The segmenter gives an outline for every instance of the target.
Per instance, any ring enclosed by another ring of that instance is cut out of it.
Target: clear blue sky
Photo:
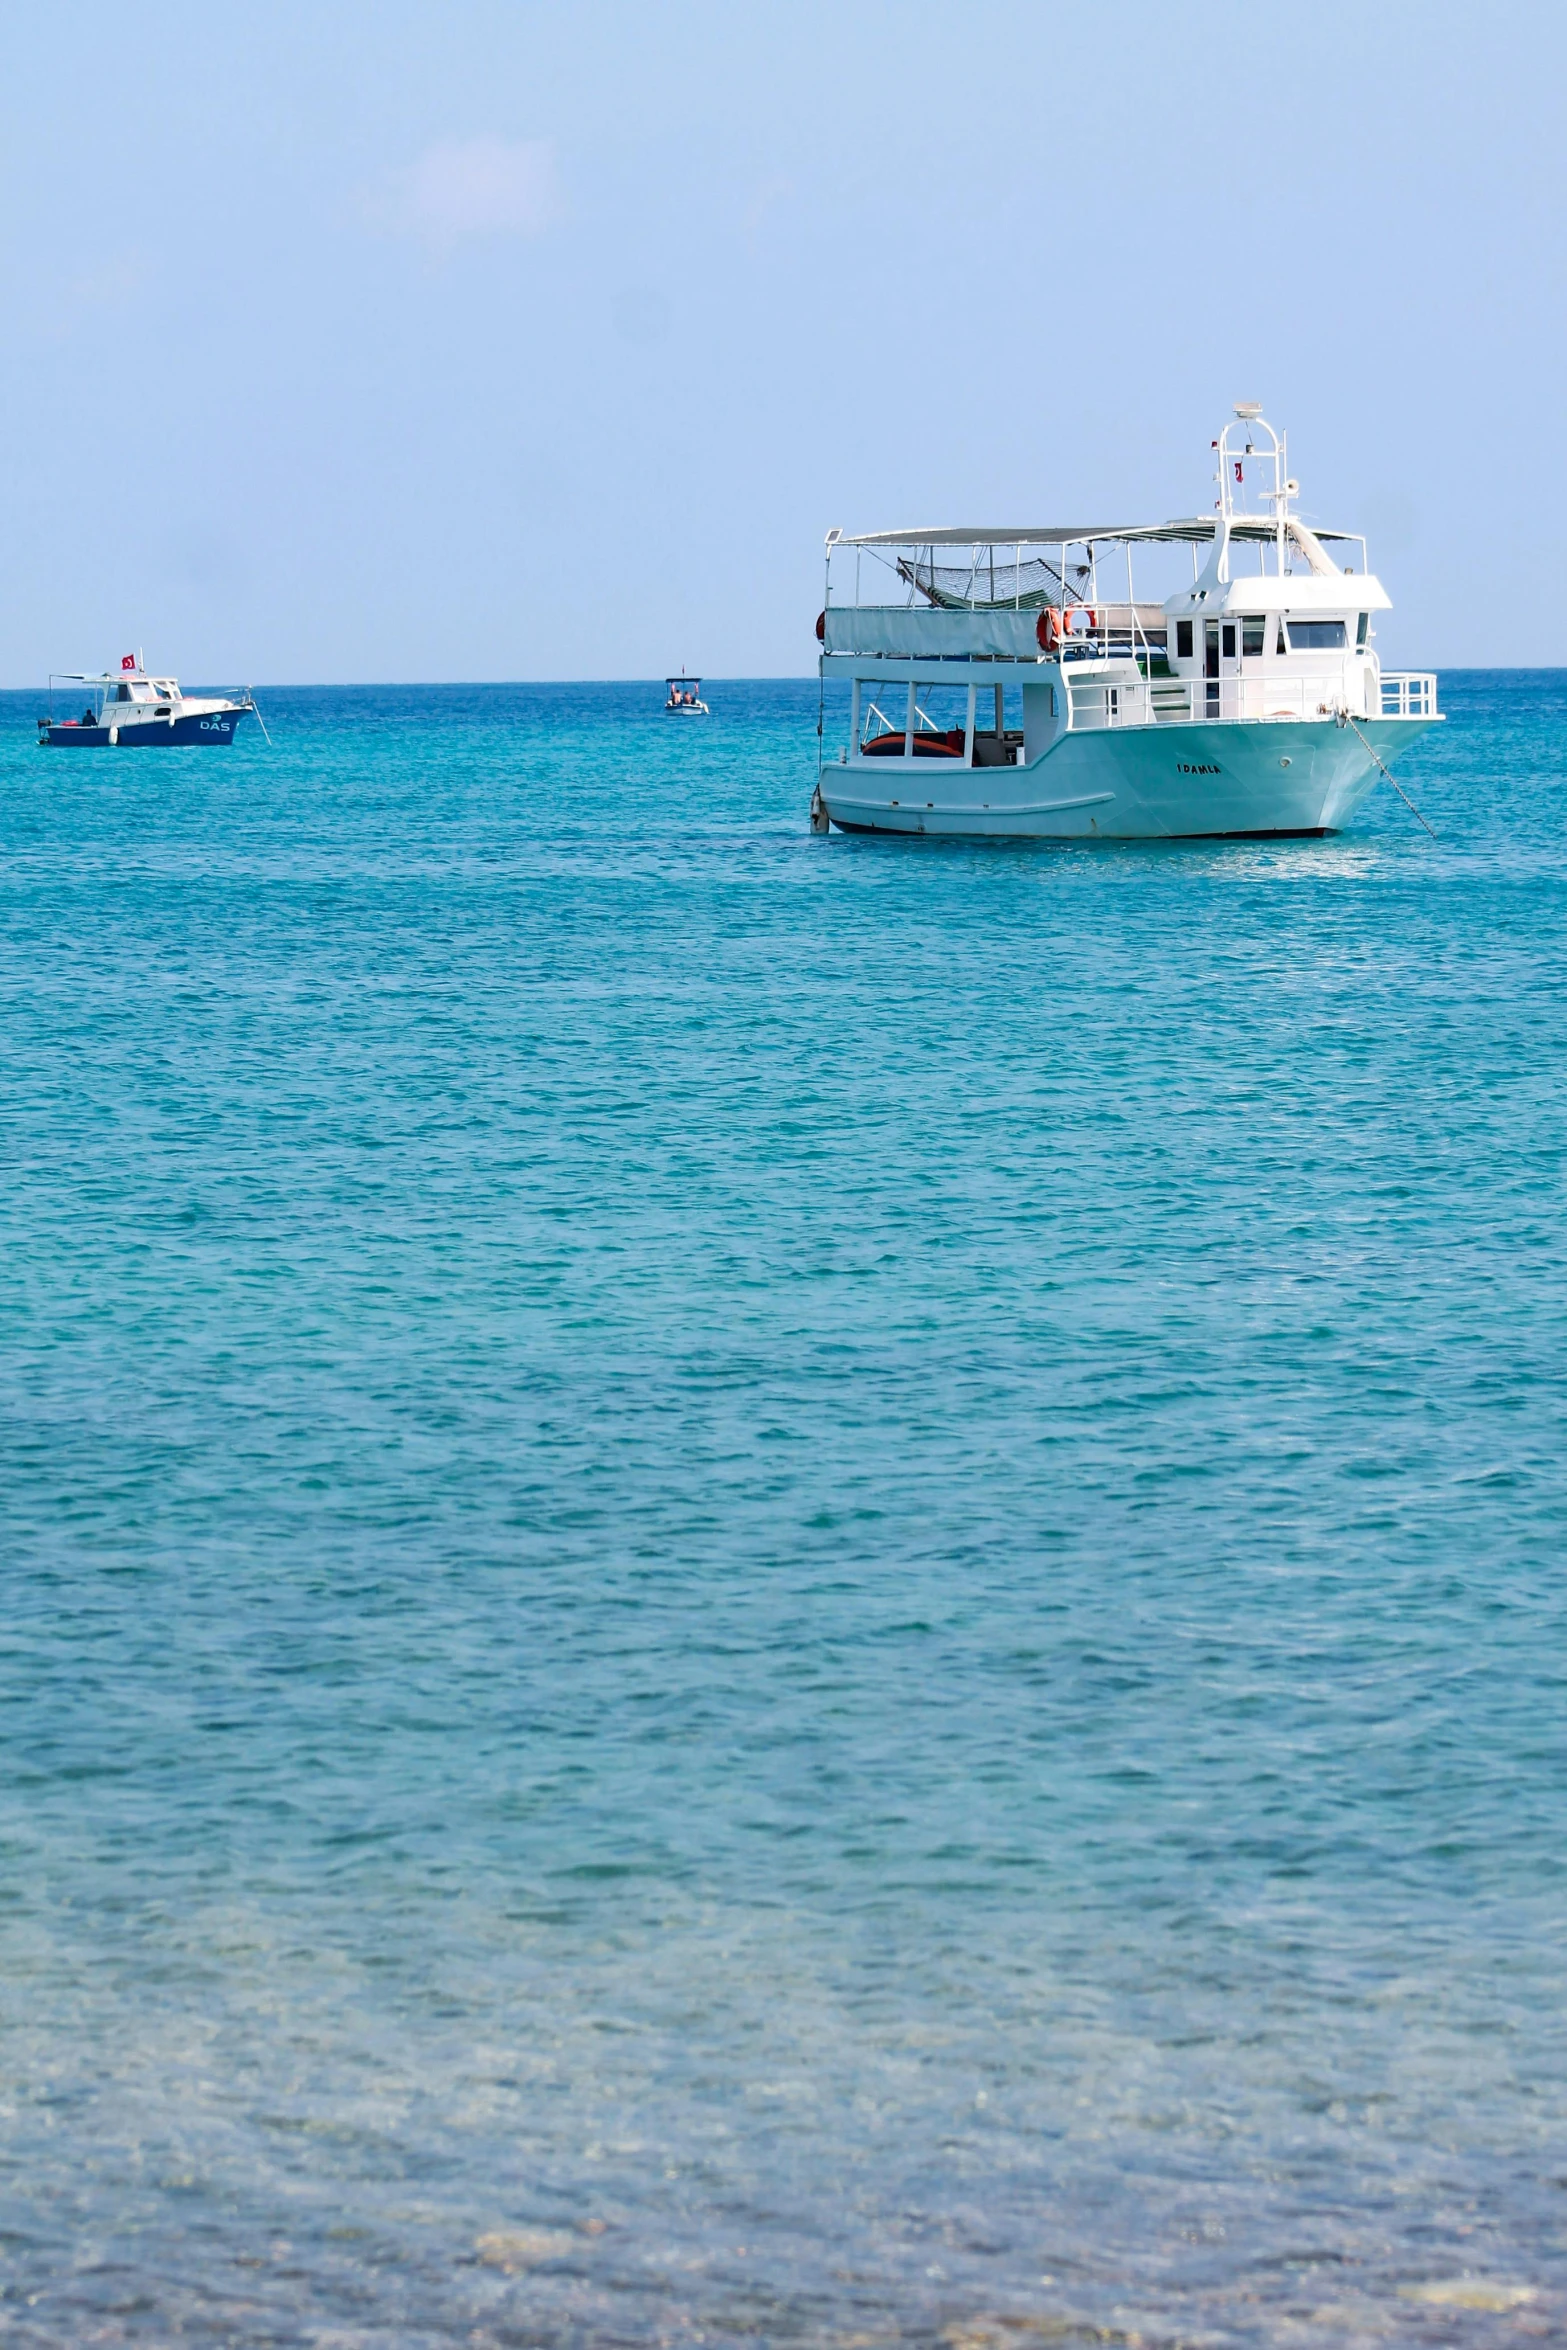
[[[1208,441],[1236,397],[1257,397],[1287,430],[1308,516],[1364,530],[1396,606],[1380,637],[1389,662],[1563,662],[1554,568],[1563,504],[1564,19],[1539,6],[1041,7],[1004,0],[673,7],[452,0],[436,5],[72,5],[8,10],[3,40],[0,683],[109,660],[134,642],[190,680],[472,679],[806,672],[825,529],[939,520],[1155,516],[1207,505]]]

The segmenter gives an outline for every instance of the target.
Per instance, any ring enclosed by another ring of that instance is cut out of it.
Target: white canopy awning
[[[979,528],[949,527],[926,529],[906,529],[845,536],[842,545],[897,547],[1000,545],[1060,545],[1138,535],[1136,530],[1118,526],[1055,527]]]
[[[844,536],[841,545],[876,547],[1062,546],[1092,542],[1163,541],[1206,543],[1214,537],[1219,517],[1207,516],[1144,525],[953,527],[896,530]],[[1229,525],[1232,539],[1247,541],[1268,541],[1276,537],[1276,522],[1265,516],[1233,516]],[[1312,526],[1316,539],[1355,540],[1362,534]]]

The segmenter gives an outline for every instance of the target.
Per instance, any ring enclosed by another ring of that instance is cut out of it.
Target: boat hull
[[[173,720],[154,720],[122,725],[115,729],[105,725],[87,726],[80,723],[40,724],[40,744],[48,747],[103,748],[218,746],[231,744],[247,709],[237,708],[199,713],[183,713]],[[117,742],[111,743],[112,732],[117,732]]]
[[[824,768],[819,788],[831,823],[843,830],[972,838],[1149,839],[1318,834],[1340,829],[1378,778],[1375,756],[1388,764],[1430,720],[1366,720],[1356,729],[1330,721],[1296,724],[1273,722],[1115,728],[1067,733],[1027,766],[956,769],[925,762],[874,759]]]

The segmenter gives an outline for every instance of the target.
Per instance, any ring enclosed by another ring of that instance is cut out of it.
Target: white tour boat
[[[154,747],[231,745],[241,720],[249,714],[261,719],[248,689],[236,696],[186,696],[173,678],[148,676],[139,655],[127,654],[118,673],[52,673],[49,683],[51,711],[38,720],[40,747]],[[57,720],[52,711],[56,683],[85,685],[90,697],[81,715]]]
[[[1216,443],[1219,492],[1211,515],[1150,525],[916,529],[827,538],[827,602],[817,625],[822,677],[849,684],[849,738],[835,753],[823,743],[812,816],[816,829],[978,836],[1118,839],[1325,833],[1343,825],[1395,753],[1438,717],[1435,675],[1383,673],[1374,645],[1374,616],[1391,608],[1357,534],[1309,527],[1295,514],[1285,446],[1252,403],[1241,403]],[[1191,576],[1157,601],[1137,599],[1135,576],[1189,557]],[[839,588],[852,549],[852,595]]]

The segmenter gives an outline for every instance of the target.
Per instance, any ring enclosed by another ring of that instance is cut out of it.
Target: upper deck
[[[818,628],[824,670],[951,680],[953,663],[1049,664],[1059,675],[1065,725],[1078,707],[1115,712],[1101,723],[1308,718],[1344,711],[1353,716],[1435,716],[1435,680],[1425,674],[1385,678],[1375,648],[1375,619],[1391,601],[1368,567],[1365,539],[1352,531],[1308,526],[1292,509],[1298,486],[1287,474],[1285,441],[1246,403],[1212,446],[1217,459],[1214,512],[1156,523],[940,528],[828,535],[826,600]]]

